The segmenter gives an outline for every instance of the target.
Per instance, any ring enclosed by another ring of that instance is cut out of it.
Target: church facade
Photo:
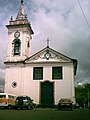
[[[45,105],[56,105],[61,98],[71,98],[75,103],[75,97],[74,82],[74,78],[76,74],[77,64],[77,60],[75,59],[70,58],[64,55],[49,47],[49,45],[48,45],[40,51],[33,55],[30,54],[32,36],[34,33],[31,26],[30,22],[29,22],[25,13],[24,6],[24,2],[25,1],[21,0],[21,2],[19,10],[17,16],[15,20],[11,17],[10,22],[9,20],[9,25],[6,25],[6,26],[8,30],[8,46],[6,59],[5,64],[6,68],[5,83],[5,92],[17,95],[27,95],[31,97],[34,101],[36,104]]]

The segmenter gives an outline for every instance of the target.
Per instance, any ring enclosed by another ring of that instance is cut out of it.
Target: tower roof
[[[8,28],[13,28],[17,27],[17,28],[21,26],[24,27],[28,27],[29,30],[31,34],[35,34],[34,33],[32,29],[31,25],[27,18],[27,16],[25,12],[24,5],[24,0],[21,0],[20,5],[17,16],[15,20],[14,21],[12,15],[9,22],[9,25],[6,25],[7,28],[10,29]]]
[[[25,19],[27,18],[27,14],[26,16],[24,6],[24,2],[25,1],[21,0],[21,2],[18,13],[16,19],[16,20]]]

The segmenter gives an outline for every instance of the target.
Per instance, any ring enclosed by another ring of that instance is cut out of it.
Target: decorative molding
[[[47,51],[43,56],[39,55],[33,58],[33,60],[38,60],[39,58],[48,60],[51,59],[55,59],[55,58],[61,61],[70,61],[68,59],[62,56],[56,55],[52,55],[49,51],[48,53],[50,54],[49,58],[46,58]]]
[[[12,87],[15,88],[17,87],[17,82],[13,81],[15,82],[12,82]]]
[[[11,35],[13,33],[9,31],[8,30],[8,35]]]
[[[16,39],[20,37],[20,32],[18,31],[17,30],[14,34],[14,36]]]

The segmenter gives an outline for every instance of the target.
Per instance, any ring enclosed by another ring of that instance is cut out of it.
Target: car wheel
[[[11,105],[8,105],[8,109],[11,109]]]
[[[29,111],[31,109],[30,105],[28,105],[27,108]]]
[[[31,109],[34,109],[34,105],[33,106],[32,104]]]

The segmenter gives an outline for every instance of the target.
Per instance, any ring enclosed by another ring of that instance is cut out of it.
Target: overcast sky
[[[29,20],[31,23],[32,28],[35,34],[34,33],[31,45],[32,43],[32,54],[46,47],[46,39],[49,38],[50,40],[50,47],[67,56],[78,60],[78,64],[77,75],[74,79],[78,82],[83,82],[85,83],[90,82],[90,28],[86,22],[83,14],[77,1],[78,0],[24,0],[25,10]],[[15,19],[19,8],[20,2],[20,0],[0,0],[0,84],[2,84],[2,80],[4,79],[5,75],[5,67],[3,62],[5,61],[7,46],[8,38],[7,34],[7,30],[5,26],[6,25],[8,24],[11,16]],[[81,6],[88,22],[90,25],[90,0],[79,0]]]

